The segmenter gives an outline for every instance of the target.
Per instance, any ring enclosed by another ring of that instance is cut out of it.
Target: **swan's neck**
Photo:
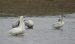
[[[19,27],[23,29],[25,29],[25,25],[24,22],[23,17],[20,17],[20,23]]]

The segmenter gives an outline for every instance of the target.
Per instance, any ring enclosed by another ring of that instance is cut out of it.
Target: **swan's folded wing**
[[[12,24],[13,29],[14,28],[19,26],[20,21],[19,20],[17,21],[16,22]]]

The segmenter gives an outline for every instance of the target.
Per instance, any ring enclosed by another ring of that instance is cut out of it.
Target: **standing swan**
[[[59,29],[64,26],[64,23],[62,15],[60,20],[59,18],[58,21],[54,24],[53,25],[54,28]]]
[[[20,16],[20,22],[19,26],[14,28],[10,30],[9,31],[10,34],[15,35],[23,34],[25,30],[25,26],[23,18],[23,16]]]

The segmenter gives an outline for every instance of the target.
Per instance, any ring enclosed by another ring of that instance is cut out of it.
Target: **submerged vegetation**
[[[37,15],[35,16],[40,15],[55,15],[65,13],[74,13],[75,11],[75,0],[0,0],[0,16],[12,16],[25,15],[30,16]]]

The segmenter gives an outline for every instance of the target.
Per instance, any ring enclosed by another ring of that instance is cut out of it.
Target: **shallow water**
[[[75,44],[75,18],[73,17],[74,18],[68,17],[68,16],[64,18],[65,25],[64,26],[63,28],[62,26],[62,30],[55,30],[52,28],[52,24],[56,22],[59,17],[57,16],[47,16],[49,17],[45,16],[47,17],[26,17],[26,19],[30,19],[34,21],[34,28],[32,29],[26,29],[25,34],[24,32],[24,36],[13,36],[9,35],[8,31],[12,28],[11,25],[13,24],[13,20],[14,21],[18,18],[14,17],[0,17],[0,44]]]

